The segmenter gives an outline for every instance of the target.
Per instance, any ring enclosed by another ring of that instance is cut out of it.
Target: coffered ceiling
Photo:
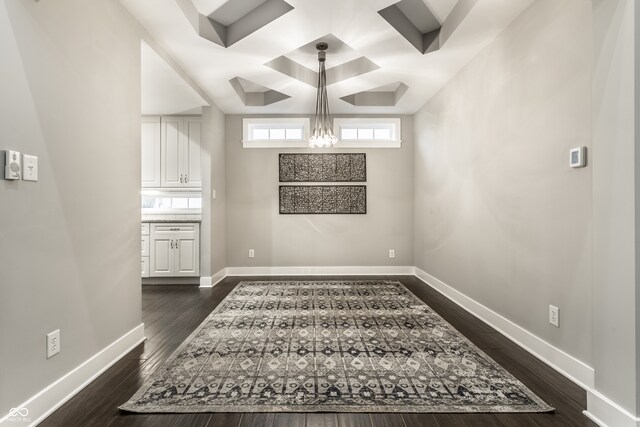
[[[335,114],[412,114],[441,88],[510,23],[535,0],[165,0],[121,0],[151,36],[209,96],[227,114],[289,114],[314,113],[317,72],[316,41],[329,42],[326,66],[331,111]]]

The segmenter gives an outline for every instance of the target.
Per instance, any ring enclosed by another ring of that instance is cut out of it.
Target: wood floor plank
[[[405,423],[401,414],[374,413],[370,415],[373,427],[406,427]]]
[[[306,427],[338,427],[338,421],[337,414],[329,413],[308,413],[307,416],[307,420]]]
[[[274,427],[275,413],[247,413],[243,414],[240,422],[239,427]]]
[[[275,277],[227,277],[212,289],[200,289],[196,286],[145,286],[142,293],[143,317],[147,341],[136,348],[44,421],[41,426],[49,427],[70,426],[140,426],[241,427],[350,427],[397,426],[405,427],[492,426],[502,427],[573,426],[596,426],[580,413],[586,407],[586,392],[496,331],[473,316],[413,276],[280,276]],[[221,413],[205,414],[131,414],[116,409],[133,395],[146,379],[150,377],[207,316],[240,282],[253,280],[268,281],[305,280],[399,280],[418,297],[495,360],[556,409],[552,414],[374,414],[351,413],[335,414],[323,413],[301,414],[280,413],[260,414]]]
[[[424,414],[413,413],[409,414],[403,414],[403,419],[405,423],[406,427],[438,427],[438,425],[433,415],[434,414]]]
[[[106,427],[153,427],[162,425],[163,426],[173,426],[179,420],[179,415],[173,414],[129,414],[123,415],[114,418]]]
[[[337,414],[338,422],[339,427],[371,427],[372,425],[371,418],[369,414],[359,413],[341,413]]]
[[[207,426],[208,427],[238,427],[241,422],[243,414],[239,413],[213,413]]]
[[[276,413],[274,419],[274,427],[305,427],[306,423],[306,414],[302,413]]]
[[[177,421],[173,425],[173,427],[209,427],[212,415],[207,413],[199,413],[197,414],[181,414],[177,417]]]

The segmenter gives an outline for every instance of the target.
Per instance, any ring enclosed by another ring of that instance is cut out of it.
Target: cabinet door
[[[145,257],[149,257],[150,255],[150,236],[141,236],[141,256]]]
[[[183,147],[185,138],[183,134],[182,118],[162,117],[161,122],[161,165],[160,169],[161,175],[161,187],[180,187],[184,186],[183,158],[182,160],[185,151]]]
[[[177,239],[177,249],[175,253],[176,270],[174,276],[179,277],[185,276],[186,277],[199,276],[199,242],[197,238],[192,237],[190,238],[184,237]]]
[[[160,156],[161,136],[160,117],[143,117],[141,131],[141,184],[143,188],[152,187],[160,187],[161,183],[160,172]]]
[[[141,277],[146,278],[150,277],[149,268],[149,262],[150,258],[148,257],[142,257],[141,264]]]
[[[185,187],[202,187],[201,160],[201,145],[202,123],[201,118],[196,118],[186,117],[183,122],[184,126],[184,143],[182,147],[183,155],[182,154]]]
[[[177,243],[177,249],[175,252],[175,276],[181,276],[188,277],[199,276],[200,247],[199,236],[199,224],[194,223],[190,224],[181,224],[175,232],[175,236]]]
[[[163,225],[159,225],[153,224],[151,231],[150,254],[150,277],[173,277],[175,269],[175,241],[174,232],[170,231],[170,227]]]

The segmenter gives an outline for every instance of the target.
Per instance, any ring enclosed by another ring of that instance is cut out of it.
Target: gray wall
[[[228,266],[411,266],[413,262],[413,124],[411,116],[402,116],[402,136],[404,143],[401,149],[345,150],[340,152],[365,152],[367,156],[367,193],[368,203],[366,215],[279,215],[278,198],[278,153],[283,152],[308,152],[308,149],[242,149],[242,116],[231,115],[226,117],[227,259]],[[388,259],[388,249],[396,249],[396,259]],[[250,247],[256,251],[254,260],[247,257]]]
[[[639,57],[638,6],[634,0],[593,0],[594,53],[593,108],[593,149],[594,281],[593,313],[594,317],[593,346],[596,390],[605,395],[633,414],[637,413],[640,395],[638,391],[638,322],[638,243],[639,187],[638,134],[635,128],[639,123],[637,102],[634,98],[638,90],[638,69],[635,63]],[[604,417],[596,411],[595,416]]]
[[[225,116],[219,108],[214,105],[210,107],[204,107],[202,113],[204,136],[202,147],[203,177],[203,217],[201,234],[202,238],[202,267],[201,276],[211,276],[222,269],[226,267],[226,226],[225,179],[226,170],[225,165]],[[214,189],[216,194],[213,200],[213,193]]]
[[[109,0],[83,1],[79,0],[35,1],[5,0],[0,5],[0,94],[1,150],[12,149],[39,156],[39,183],[0,181],[0,414],[4,414],[53,382],[141,323],[140,254],[140,40],[135,31],[135,23],[118,2]],[[45,334],[59,328],[61,332],[61,353],[49,360],[45,359]]]
[[[586,363],[591,363],[591,263],[592,259],[591,200],[592,167],[575,170],[568,167],[569,148],[590,144],[592,47],[591,3],[583,0],[538,0],[416,114],[415,183],[415,258],[416,266],[538,336]],[[561,328],[555,328],[548,323],[548,304],[559,306]]]

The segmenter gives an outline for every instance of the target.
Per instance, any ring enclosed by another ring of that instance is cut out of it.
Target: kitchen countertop
[[[148,222],[159,222],[172,223],[187,222],[191,223],[196,222],[201,222],[201,215],[197,214],[143,214],[142,217],[141,222],[145,223]]]

